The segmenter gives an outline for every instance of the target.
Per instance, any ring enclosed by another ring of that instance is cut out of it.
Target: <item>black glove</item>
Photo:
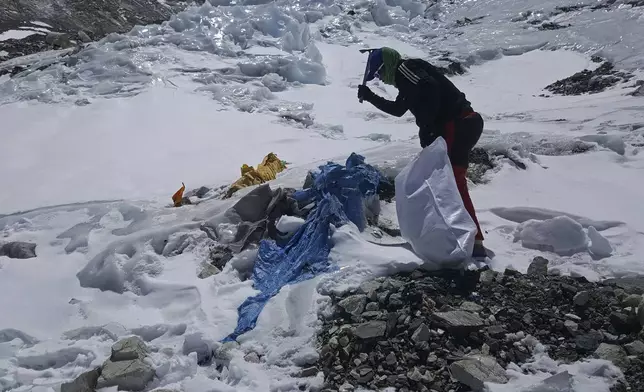
[[[367,101],[370,101],[374,94],[371,90],[370,88],[365,85],[359,85],[358,88],[358,95],[357,93],[358,99],[359,99]]]

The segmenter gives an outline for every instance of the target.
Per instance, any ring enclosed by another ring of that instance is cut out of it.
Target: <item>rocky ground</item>
[[[429,273],[420,270],[363,283],[360,288],[332,297],[336,312],[323,320],[324,326],[319,336],[319,369],[325,373],[326,391],[351,391],[359,386],[375,390],[393,386],[398,391],[461,391],[480,390],[484,381],[507,382],[504,370],[509,363],[522,364],[530,361],[537,341],[544,345],[550,357],[567,363],[590,357],[612,360],[624,373],[626,378],[614,387],[614,391],[644,391],[644,348],[642,287],[627,285],[619,286],[620,281],[591,283],[582,278],[561,277],[547,273],[547,259],[535,258],[526,276],[510,269],[501,274],[488,270],[462,273],[452,272]],[[639,306],[639,319],[634,313]]]
[[[566,78],[557,81],[545,87],[545,89],[555,94],[562,95],[576,95],[598,93],[603,91],[618,84],[628,82],[635,78],[633,74],[627,72],[615,70],[612,63],[605,61],[597,69],[591,70],[586,69]],[[636,87],[641,86],[637,80],[632,87]]]
[[[70,47],[82,42],[100,39],[111,33],[122,33],[130,31],[135,25],[143,25],[159,23],[169,19],[171,15],[185,8],[189,1],[181,0],[170,0],[162,2],[154,0],[96,0],[74,1],[55,0],[51,1],[37,0],[0,0],[0,33],[12,30],[29,31],[35,33],[23,39],[9,39],[0,41],[0,52],[7,52],[0,59],[2,61],[47,50]],[[203,0],[196,0],[195,3],[203,3]]]

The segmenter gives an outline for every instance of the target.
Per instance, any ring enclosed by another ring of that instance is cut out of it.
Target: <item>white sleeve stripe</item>
[[[401,64],[399,68],[402,74],[413,83],[417,84],[420,79],[419,78],[419,77],[412,72],[403,64]]]
[[[402,65],[401,63],[401,67],[410,78],[417,82],[421,79],[415,74],[403,63]]]

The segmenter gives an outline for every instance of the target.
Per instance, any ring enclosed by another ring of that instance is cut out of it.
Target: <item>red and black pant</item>
[[[470,111],[463,114],[460,118],[448,122],[445,126],[445,138],[447,145],[449,158],[450,158],[458,189],[466,209],[476,224],[478,231],[475,240],[483,241],[483,233],[480,227],[468,189],[466,175],[469,162],[469,154],[478,141],[482,133],[484,124],[482,117],[476,112]]]

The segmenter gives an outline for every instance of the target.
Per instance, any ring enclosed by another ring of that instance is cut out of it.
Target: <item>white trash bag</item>
[[[415,253],[425,261],[434,263],[441,268],[457,267],[465,260],[471,257],[477,231],[477,227],[465,208],[459,193],[447,151],[447,146],[443,137],[438,137],[433,143],[422,150],[395,178],[395,189],[396,209],[402,237],[410,243]]]

